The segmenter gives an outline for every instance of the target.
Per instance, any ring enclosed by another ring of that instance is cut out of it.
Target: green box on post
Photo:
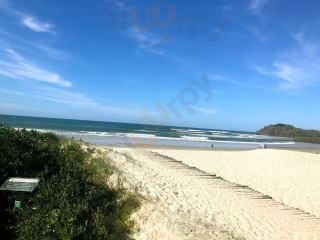
[[[14,198],[15,198],[14,207],[15,212],[19,212],[21,208],[21,201],[23,200],[25,192],[29,193],[33,192],[33,191],[38,184],[40,180],[41,179],[35,178],[27,178],[13,177],[8,179],[7,179],[0,188],[1,191],[9,191],[13,192]]]
[[[16,208],[20,208],[21,206],[21,201],[15,201],[14,207]]]

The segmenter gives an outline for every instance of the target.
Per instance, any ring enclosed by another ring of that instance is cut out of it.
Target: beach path
[[[123,171],[131,187],[138,187],[140,192],[146,199],[141,208],[134,217],[140,229],[134,236],[135,239],[243,239],[282,239],[313,240],[320,239],[320,220],[318,216],[309,212],[293,207],[275,199],[276,194],[267,194],[258,190],[249,182],[243,181],[240,174],[245,174],[238,165],[234,166],[230,163],[207,163],[213,159],[219,159],[211,152],[177,150],[148,150],[129,148],[119,148],[107,153],[113,158],[119,169]],[[258,161],[252,165],[247,165],[247,171],[252,172],[251,177],[256,177],[251,181],[263,184],[261,178],[269,177],[264,172],[256,173],[260,169]],[[248,155],[249,151],[232,152],[233,156],[228,158],[224,157],[225,162],[232,158],[239,161],[252,158]],[[222,172],[225,167],[225,172],[233,172],[239,170],[238,177],[235,172],[233,180]],[[312,206],[308,209],[314,209],[317,214],[317,206]],[[271,185],[277,183],[271,180],[267,183]],[[218,169],[211,165],[223,165]],[[303,163],[299,170],[305,171]],[[310,186],[306,193],[312,192]],[[315,204],[310,202],[302,205]],[[286,192],[280,188],[280,192]],[[268,166],[263,165],[262,169]],[[262,155],[258,151],[257,155]]]

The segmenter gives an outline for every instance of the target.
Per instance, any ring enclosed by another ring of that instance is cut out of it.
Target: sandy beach
[[[134,216],[137,226],[137,231],[133,237],[135,239],[253,239],[277,240],[282,239],[313,240],[320,239],[320,155],[315,152],[270,149],[256,150],[220,150],[204,151],[200,149],[148,148],[120,148],[99,146],[98,148],[112,158],[119,169],[124,173],[128,188],[137,188],[144,198],[142,207]]]

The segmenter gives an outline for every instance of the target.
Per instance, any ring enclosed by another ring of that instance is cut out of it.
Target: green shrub
[[[136,195],[130,194],[121,188],[114,189],[107,186],[108,178],[114,173],[115,169],[108,159],[92,157],[93,150],[87,151],[83,150],[80,144],[60,138],[50,133],[39,133],[35,131],[17,130],[4,125],[0,125],[0,185],[9,177],[37,177],[41,180],[34,193],[27,195],[22,203],[21,215],[19,220],[15,219],[12,210],[14,200],[11,194],[7,192],[0,192],[0,237],[10,239],[125,239],[131,232],[133,224],[130,220],[130,215],[139,207],[139,200]]]

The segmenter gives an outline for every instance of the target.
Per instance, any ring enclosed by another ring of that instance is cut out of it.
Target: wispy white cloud
[[[119,10],[125,11],[129,11],[129,8],[126,3],[123,2],[118,0],[110,0],[106,2],[108,3],[108,4],[114,7]]]
[[[0,74],[10,78],[23,79],[27,79],[44,82],[64,87],[71,87],[72,83],[68,81],[63,80],[59,74],[40,68],[30,63],[22,57],[16,52],[12,49],[7,47],[1,47],[0,52],[2,49],[2,53],[0,59]],[[7,55],[7,57],[4,56]]]
[[[0,41],[5,42],[5,44],[14,48],[13,46],[26,49],[30,49],[30,46],[44,53],[48,56],[52,58],[57,60],[61,60],[65,61],[70,60],[69,54],[65,51],[60,50],[43,44],[36,41],[33,38],[32,41],[12,33],[12,32],[4,30],[5,29],[0,29],[1,36]],[[3,1],[2,6],[0,3],[0,10],[4,9],[6,13],[15,18],[18,19],[23,26],[27,27],[33,31],[40,32],[48,32],[53,33],[54,24],[46,22],[42,22],[38,20],[32,15],[28,15],[18,10],[17,10],[10,6],[7,1]]]
[[[0,95],[7,94],[18,96],[24,99],[31,98],[35,98],[41,101],[47,101],[71,107],[81,109],[86,108],[90,111],[102,115],[113,115],[132,116],[139,117],[142,110],[125,104],[124,107],[103,105],[99,103],[94,99],[80,93],[77,93],[69,89],[68,90],[56,87],[49,87],[48,82],[52,86],[67,87],[71,87],[72,83],[63,79],[59,74],[48,70],[31,61],[25,54],[35,52],[40,54],[44,53],[51,58],[59,60],[65,60],[69,58],[68,53],[21,37],[7,31],[0,29],[0,75],[4,76],[0,81],[5,81],[10,78],[13,79],[20,79],[25,81],[37,81],[48,84],[33,84],[26,86],[27,88],[21,91],[6,89],[0,89]],[[0,7],[14,19],[19,22],[24,26],[35,32],[41,32],[54,33],[54,24],[41,21],[33,15],[28,15],[11,7],[10,3],[2,5],[3,0],[0,0]],[[146,36],[140,35],[136,39],[146,44],[150,45],[151,34]],[[6,103],[0,103],[0,107],[11,109],[16,109],[19,107],[14,104]],[[121,1],[113,1],[114,6],[123,10],[127,7]],[[34,58],[36,54],[31,54]]]
[[[217,114],[217,110],[213,108],[203,108],[193,107],[193,109],[201,113],[205,114],[214,115],[212,114]]]
[[[296,89],[298,90],[302,88],[314,85],[319,84],[320,80],[320,43],[310,40],[306,40],[304,33],[298,33],[293,36],[293,38],[296,42],[296,46],[283,53],[279,56],[272,62],[270,67],[264,67],[253,65],[253,69],[260,74],[267,76],[273,77],[279,79],[278,86],[281,89]]]
[[[248,8],[251,13],[255,15],[260,15],[261,13],[261,11],[265,5],[266,5],[271,1],[269,0],[250,0],[250,2]]]
[[[19,96],[24,96],[40,98],[41,99],[60,103],[74,106],[93,107],[98,106],[98,104],[93,100],[84,96],[84,95],[76,93],[73,93],[69,91],[56,88],[48,87],[39,87],[41,88],[30,90],[32,91],[26,92],[19,91],[7,89],[0,89],[0,92],[7,94]]]
[[[169,42],[170,40],[167,34],[161,35],[162,36],[146,31],[142,31],[136,28],[132,27],[133,28],[129,28],[126,32],[129,37],[135,42],[137,43],[140,48],[149,48],[151,47],[163,45]]]
[[[0,29],[0,34],[2,38],[1,40],[6,39],[7,39],[6,44],[7,45],[13,46],[17,46],[17,47],[32,51],[36,51],[40,50],[41,52],[46,54],[50,58],[63,61],[67,61],[71,59],[70,55],[65,51],[61,50],[48,46],[42,44],[35,41],[31,41],[11,33],[2,29]],[[11,44],[8,43],[10,42]]]
[[[69,105],[87,107],[96,107],[100,105],[97,103],[92,99],[87,97],[82,94],[72,92],[67,90],[50,87],[41,87],[40,90],[35,93],[34,96],[47,100],[51,101],[65,104]]]
[[[285,80],[284,82],[279,82],[279,87],[283,89],[288,89],[293,88],[297,89],[305,85],[309,85],[311,83],[308,75],[309,75],[305,70],[305,69],[300,67],[300,66],[289,64],[291,63],[274,62],[273,64],[274,68],[273,72],[270,73],[279,78]]]
[[[99,112],[99,114],[118,114],[124,116],[129,116],[140,117],[141,109],[131,107],[125,108],[109,106],[105,106],[100,104],[93,99],[86,96],[82,94],[62,89],[51,87],[40,87],[36,89],[31,90],[33,91],[24,92],[6,89],[0,89],[0,92],[13,95],[20,96],[36,98],[52,102],[54,102],[70,106],[76,108],[87,108],[91,110]]]
[[[14,74],[8,71],[0,69],[0,75],[1,75],[12,78],[18,78],[17,75]],[[0,61],[0,66],[1,64],[1,59]]]
[[[24,25],[32,30],[36,32],[52,32],[52,30],[54,27],[54,25],[46,22],[41,22],[34,18],[35,17],[29,16],[24,16],[21,21],[23,25]]]
[[[35,47],[39,49],[39,50],[43,52],[48,56],[53,59],[64,61],[66,61],[70,60],[70,55],[65,51],[57,49],[52,47],[46,46],[42,44],[35,44]]]
[[[11,7],[9,3],[6,1],[0,0],[0,8],[1,8],[5,9],[6,13],[7,13],[15,17],[20,19],[22,25],[26,27],[27,27],[33,31],[38,32],[49,32],[53,33],[54,24],[47,22],[43,22],[37,19],[33,16],[29,14],[29,15],[22,12]]]
[[[160,56],[172,60],[180,62],[185,62],[180,58],[172,55],[163,50],[163,46],[171,42],[172,40],[169,34],[165,32],[166,33],[160,34],[153,31],[151,26],[151,29],[140,26],[136,23],[122,31],[121,32],[124,36],[137,44],[137,50],[135,51],[137,55],[143,55],[144,53],[148,53]],[[110,8],[110,7],[116,10],[124,11],[128,11],[130,10],[129,6],[125,3],[121,1],[117,0],[109,0],[107,7]]]
[[[227,77],[222,75],[216,74],[207,74],[208,79],[215,82],[219,82],[233,85],[238,87],[247,88],[261,89],[265,90],[269,90],[271,89],[267,89],[265,86],[259,85],[258,80],[257,82],[255,78],[255,81],[246,81],[243,79],[239,78],[235,78]]]
[[[139,116],[141,110],[132,108],[133,107],[127,108],[115,107],[109,106],[105,106],[98,103],[93,99],[86,96],[82,94],[72,92],[67,90],[54,88],[50,87],[43,87],[35,96],[43,99],[51,101],[69,105],[75,107],[84,108],[82,107],[87,107],[91,109],[96,110],[103,113],[110,113],[117,114],[125,116]]]
[[[9,4],[8,0],[0,0],[0,7],[3,8],[7,9],[9,5]]]
[[[164,50],[163,46],[171,41],[169,36],[167,34],[161,35],[156,34],[149,32],[144,31],[140,31],[134,28],[131,28],[126,31],[126,35],[132,40],[137,43],[138,49],[136,50],[136,54],[139,55],[143,55],[144,53],[148,53],[162,57],[185,65],[190,65],[185,60],[172,54],[167,51]]]

